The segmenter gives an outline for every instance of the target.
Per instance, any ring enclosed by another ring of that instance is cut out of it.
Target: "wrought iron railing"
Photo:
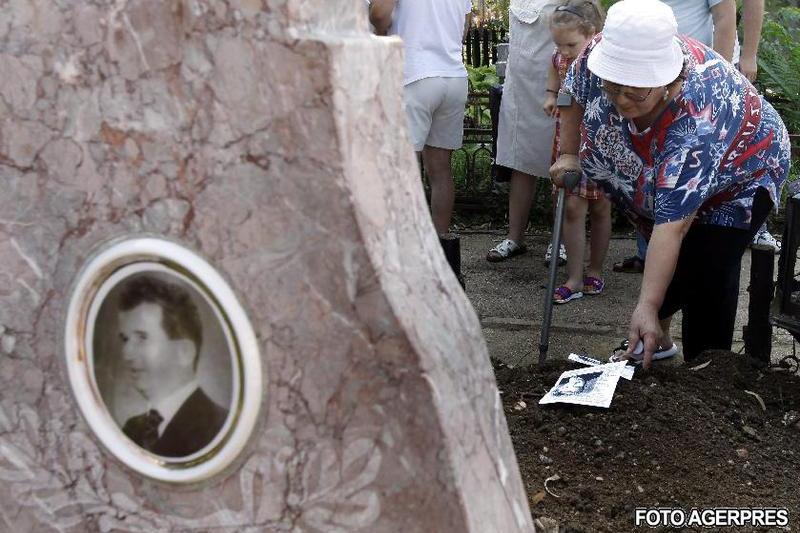
[[[457,192],[457,202],[461,204],[480,204],[492,191],[491,167],[492,161],[492,134],[491,119],[489,113],[489,93],[482,93],[470,92],[464,122],[464,139],[462,148],[453,153],[452,163]]]
[[[496,63],[498,58],[496,48],[497,44],[506,41],[507,32],[504,28],[490,27],[483,26],[481,27],[472,27],[466,33],[463,45],[463,58],[466,64],[476,67],[491,65]]]
[[[456,211],[463,212],[485,211],[494,209],[498,205],[500,195],[495,189],[491,174],[492,162],[492,147],[493,141],[491,120],[489,112],[489,93],[469,92],[464,121],[464,136],[462,148],[453,151],[451,162],[456,191],[455,207]],[[426,172],[422,164],[423,181],[428,195],[430,191]]]

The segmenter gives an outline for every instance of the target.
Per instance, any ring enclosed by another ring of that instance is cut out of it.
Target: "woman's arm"
[[[671,282],[678,259],[682,242],[696,214],[693,213],[682,220],[656,225],[649,242],[643,280],[637,305],[632,316],[629,331],[629,346],[632,351],[640,339],[644,345],[644,367],[649,368],[653,354],[656,350],[663,335],[658,317],[658,312],[663,302],[667,288]]]
[[[584,112],[584,108],[573,99],[570,106],[560,107],[560,145],[562,154],[568,154],[577,155],[579,151],[580,141],[580,127]]]
[[[552,182],[558,187],[563,187],[563,174],[569,170],[579,171],[580,169],[578,154],[580,142],[580,127],[584,112],[584,108],[573,99],[569,107],[559,107],[560,117],[560,142],[561,154],[554,164],[550,168],[550,174]]]

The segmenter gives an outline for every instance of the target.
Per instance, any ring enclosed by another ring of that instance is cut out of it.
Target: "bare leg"
[[[423,148],[422,156],[431,186],[431,214],[434,226],[439,236],[448,233],[454,205],[455,189],[450,163],[452,150],[432,147],[427,145]]]
[[[562,235],[567,252],[567,263],[566,267],[568,278],[564,284],[572,291],[583,290],[583,267],[586,239],[585,224],[588,204],[587,200],[575,195],[566,195],[566,209]],[[558,252],[554,250],[554,257]]]
[[[587,271],[587,275],[600,279],[602,276],[602,270],[608,249],[611,233],[611,204],[603,195],[600,199],[589,201],[589,213],[591,226],[590,245],[590,259]]]
[[[531,205],[537,178],[519,171],[514,170],[511,177],[511,182],[509,194],[509,225],[508,238],[520,245],[523,243],[528,222]]]

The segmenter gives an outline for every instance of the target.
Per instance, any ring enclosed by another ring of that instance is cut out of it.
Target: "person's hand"
[[[543,110],[548,116],[553,117],[555,116],[557,108],[556,103],[557,99],[555,94],[548,92],[547,96],[546,96],[544,101]]]
[[[574,154],[561,154],[554,164],[550,168],[550,174],[551,180],[556,187],[563,187],[563,176],[565,172],[572,171],[580,172],[580,164],[578,156]]]
[[[758,67],[756,57],[751,57],[741,56],[739,63],[739,69],[747,78],[750,82],[754,82],[757,76]]]
[[[645,370],[649,369],[651,365],[653,355],[657,349],[663,336],[663,332],[658,317],[658,310],[653,306],[640,302],[635,309],[632,316],[629,329],[628,338],[629,344],[626,356],[630,357],[641,339],[644,346],[643,357],[643,366]]]

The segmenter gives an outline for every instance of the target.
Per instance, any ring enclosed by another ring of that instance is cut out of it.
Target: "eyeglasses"
[[[625,91],[621,90],[622,86],[602,80],[600,86],[602,90],[610,96],[617,97],[622,95],[631,100],[637,102],[644,102],[651,94],[654,88],[649,88],[646,93]]]

